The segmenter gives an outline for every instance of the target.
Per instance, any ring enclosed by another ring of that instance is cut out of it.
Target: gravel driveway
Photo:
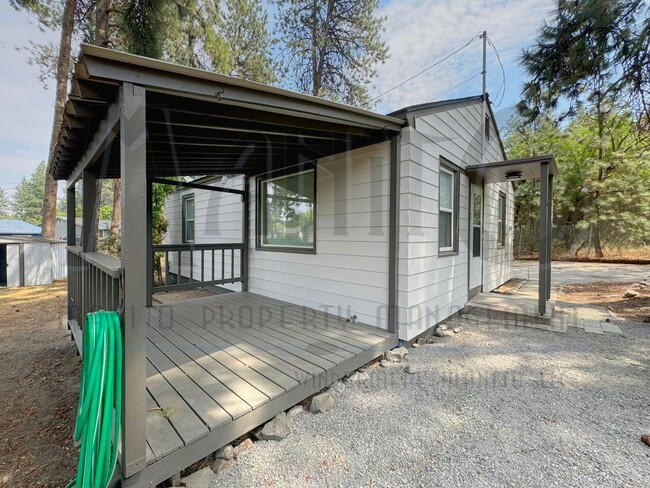
[[[650,325],[625,324],[622,336],[596,336],[572,329],[565,335],[531,329],[479,323],[458,318],[449,325],[463,327],[465,331],[437,343],[412,350],[408,362],[416,373],[407,375],[402,364],[373,371],[367,384],[345,384],[343,391],[336,394],[336,406],[324,415],[301,414],[296,418],[292,434],[281,442],[258,442],[254,449],[242,455],[230,471],[215,477],[214,487],[343,487],[364,486],[403,487],[464,486],[536,486],[627,487],[646,486],[650,475],[650,448],[640,441],[641,434],[650,432]]]

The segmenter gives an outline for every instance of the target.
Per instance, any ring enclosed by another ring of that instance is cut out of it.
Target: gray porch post
[[[82,248],[84,252],[95,252],[95,227],[97,224],[94,220],[94,209],[97,204],[96,200],[96,178],[94,174],[87,170],[83,170],[82,175],[82,199],[83,203],[82,210]]]
[[[146,263],[146,275],[145,273],[147,287],[146,294],[146,307],[152,307],[152,300],[154,279],[153,238],[153,231],[152,226],[153,222],[152,211],[152,201],[153,181],[151,177],[147,176],[146,181]]]
[[[399,200],[400,196],[399,192],[400,186],[400,149],[401,135],[396,135],[391,138],[391,149],[389,195],[389,263],[388,306],[388,331],[398,334],[399,330],[398,323],[399,318],[398,297],[399,289],[398,285],[399,279],[399,253],[398,249],[399,239]]]
[[[66,190],[66,200],[67,204],[66,213],[67,217],[66,228],[66,244],[69,246],[76,246],[76,194],[74,185]]]
[[[540,166],[540,210],[539,233],[539,262],[538,285],[538,313],[543,316],[546,312],[546,305],[548,285],[547,281],[549,277],[548,269],[550,265],[549,260],[549,252],[548,218],[549,214],[548,210],[549,180],[549,162],[542,162]]]
[[[249,200],[250,196],[249,189],[249,177],[244,175],[244,189],[245,193],[242,197],[243,207],[242,214],[243,212],[242,221],[242,242],[243,246],[241,260],[242,291],[248,291],[248,281],[249,237],[249,207],[250,203]]]
[[[147,197],[145,91],[143,87],[124,83],[121,92],[120,140],[122,195],[122,231],[121,235],[124,309],[123,316],[124,338],[124,353],[121,466],[125,477],[131,476],[144,468],[146,464],[146,347],[147,259],[146,255],[149,251],[146,227],[147,219]]]
[[[548,266],[547,267],[547,300],[550,300],[551,296],[552,252],[552,230],[553,222],[552,224],[553,212],[553,175],[549,173],[548,196],[548,200],[547,204],[548,212],[548,219],[547,223],[548,227],[547,236],[548,241],[547,250],[548,250],[547,259]]]

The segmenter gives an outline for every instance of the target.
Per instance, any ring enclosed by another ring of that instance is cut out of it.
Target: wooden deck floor
[[[148,309],[147,380],[148,413],[147,418],[147,469],[126,481],[126,486],[157,483],[235,439],[378,356],[398,342],[395,336],[387,331],[361,324],[351,324],[340,318],[323,312],[246,292],[211,296],[172,304],[158,305]]]

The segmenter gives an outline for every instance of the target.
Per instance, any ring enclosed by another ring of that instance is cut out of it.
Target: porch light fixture
[[[517,181],[522,180],[522,172],[511,172],[505,174],[506,181]]]

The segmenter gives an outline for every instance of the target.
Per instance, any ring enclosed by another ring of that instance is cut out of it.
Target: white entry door
[[[469,268],[469,288],[470,292],[479,292],[482,284],[483,234],[483,189],[477,185],[471,184],[470,207],[470,235],[469,258],[470,263]]]

